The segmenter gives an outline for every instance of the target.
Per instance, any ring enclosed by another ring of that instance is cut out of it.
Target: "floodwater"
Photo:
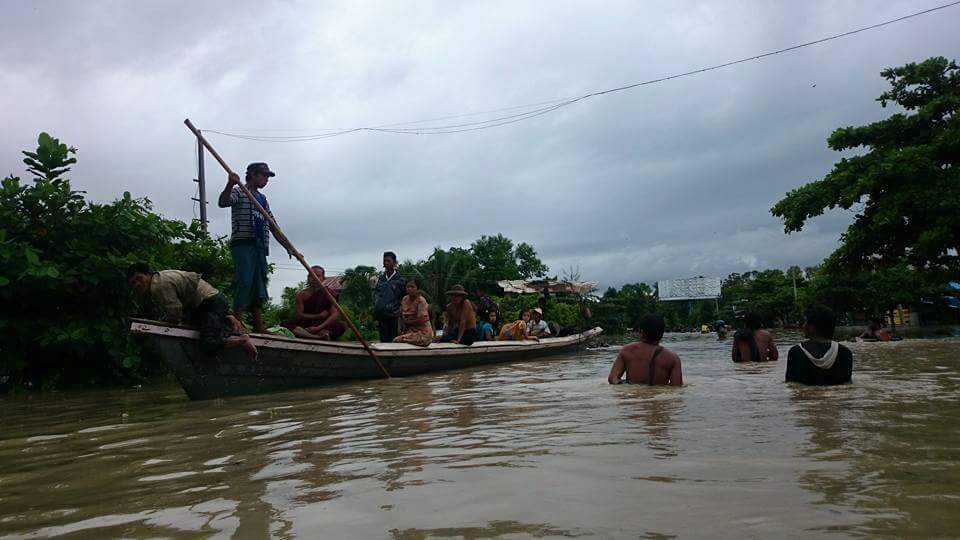
[[[850,344],[855,354],[854,384],[841,387],[807,388],[782,383],[789,336],[783,338],[780,363],[738,366],[729,361],[729,340],[687,335],[669,337],[666,343],[683,357],[686,385],[683,389],[605,384],[616,347],[524,364],[503,365],[389,381],[368,381],[297,392],[191,403],[176,386],[2,399],[0,417],[0,537],[377,538],[673,537],[953,536],[960,528],[960,340],[914,340],[897,343]]]

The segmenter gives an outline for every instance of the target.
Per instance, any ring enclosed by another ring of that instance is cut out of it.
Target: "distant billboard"
[[[722,278],[710,278],[699,277],[695,278],[691,278],[661,281],[657,281],[658,297],[660,301],[683,300],[712,299],[721,297],[721,290]]]

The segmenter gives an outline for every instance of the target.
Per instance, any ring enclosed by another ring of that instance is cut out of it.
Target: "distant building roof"
[[[524,294],[538,294],[547,289],[552,293],[566,292],[584,295],[596,289],[598,284],[597,282],[583,282],[561,281],[539,280],[501,280],[496,283],[506,292]]]

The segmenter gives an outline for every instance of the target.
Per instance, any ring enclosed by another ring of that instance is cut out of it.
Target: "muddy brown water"
[[[729,361],[729,341],[717,342],[715,336],[672,335],[665,342],[682,356],[687,385],[682,389],[606,385],[605,378],[617,346],[542,361],[495,366],[388,381],[368,381],[286,393],[190,403],[177,386],[0,399],[0,537],[377,538],[669,537],[954,536],[960,528],[960,339],[854,344],[854,384],[842,387],[812,388],[783,384],[786,349],[797,336],[782,336],[780,363],[736,366]]]

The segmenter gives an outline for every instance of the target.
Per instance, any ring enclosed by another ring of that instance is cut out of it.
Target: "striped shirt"
[[[240,240],[254,240],[261,236],[263,240],[265,252],[269,255],[269,244],[270,226],[268,220],[263,219],[262,230],[257,233],[254,220],[261,218],[260,214],[250,200],[244,193],[240,186],[233,186],[230,195],[231,217],[232,224],[231,241]],[[260,194],[263,198],[264,207],[272,219],[273,215],[264,195]]]

